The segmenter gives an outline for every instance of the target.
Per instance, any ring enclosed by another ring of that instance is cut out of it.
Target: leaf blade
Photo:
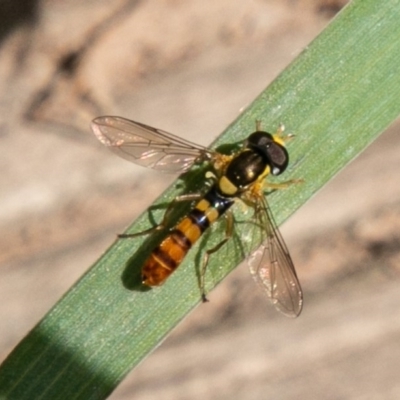
[[[274,194],[268,198],[277,222],[281,223],[325,183],[350,161],[400,114],[400,103],[397,93],[400,86],[400,43],[397,39],[400,35],[400,5],[398,1],[380,3],[372,0],[359,0],[350,4],[336,19],[254,102],[227,130],[225,135],[218,140],[218,144],[239,141],[254,129],[255,119],[261,119],[266,129],[271,130],[283,120],[289,130],[296,133],[296,140],[289,145],[292,166],[285,175],[290,178],[303,178],[305,183]],[[139,238],[132,241],[117,241],[99,261],[64,297],[17,347],[0,368],[0,398],[79,399],[104,398],[110,393],[133,366],[140,362],[199,301],[199,292],[193,265],[200,260],[195,250],[190,253],[184,264],[170,279],[164,287],[147,292],[131,289],[124,275],[137,274],[145,255],[142,245],[149,247],[155,240],[151,238]],[[211,259],[207,283],[209,289],[221,280],[240,261],[241,253],[232,244],[221,249],[217,259]],[[147,215],[142,215],[129,231],[139,231],[148,226]],[[175,187],[168,190],[158,201],[166,201],[178,193]],[[198,175],[187,181],[188,188],[195,188]],[[215,240],[210,236],[209,245]]]

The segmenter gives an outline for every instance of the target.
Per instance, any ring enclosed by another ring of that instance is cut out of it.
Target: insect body
[[[207,228],[219,218],[225,214],[227,221],[226,237],[213,248],[208,250],[205,254],[200,276],[200,285],[204,299],[204,278],[209,256],[221,248],[232,235],[234,222],[231,208],[237,198],[254,208],[254,225],[260,229],[265,240],[259,248],[249,256],[248,263],[253,277],[260,284],[279,311],[289,316],[298,316],[302,308],[302,291],[290,255],[275,223],[264,195],[264,188],[279,188],[287,186],[288,182],[281,184],[266,183],[265,179],[269,174],[278,175],[285,171],[288,164],[288,154],[284,146],[282,126],[275,135],[262,131],[257,122],[257,130],[248,137],[239,151],[231,155],[227,155],[196,145],[166,132],[119,117],[103,116],[92,121],[92,129],[98,139],[105,145],[122,157],[142,166],[169,172],[182,173],[186,171],[195,163],[209,162],[213,168],[213,172],[207,175],[212,184],[207,193],[202,196],[197,194],[180,196],[176,201],[197,200],[190,212],[171,230],[167,236],[153,251],[142,268],[142,280],[145,285],[154,286],[161,285],[179,265],[189,250]],[[163,222],[153,230],[163,228],[167,224]],[[139,234],[128,234],[121,237],[133,237]]]
[[[234,203],[234,199],[223,197],[215,184],[211,189],[195,206],[186,217],[184,217],[163,241],[154,250],[142,268],[142,279],[143,283],[150,286],[154,286],[162,284],[179,265],[189,250],[207,228],[230,208]],[[203,299],[205,297],[203,292]]]

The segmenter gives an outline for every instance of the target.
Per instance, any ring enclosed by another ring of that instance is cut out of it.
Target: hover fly
[[[186,216],[181,219],[168,233],[166,238],[154,249],[142,268],[142,284],[149,286],[157,286],[162,284],[178,267],[191,247],[198,241],[205,230],[222,216],[226,217],[226,230],[224,239],[214,247],[206,251],[200,271],[200,288],[205,302],[204,278],[209,257],[220,249],[232,236],[234,229],[234,218],[231,208],[238,199],[254,209],[253,223],[260,230],[264,239],[262,245],[248,257],[250,271],[255,280],[259,283],[278,310],[288,316],[295,317],[300,314],[302,307],[302,291],[289,253],[272,215],[264,193],[264,189],[276,189],[285,187],[293,181],[275,184],[266,181],[268,175],[280,175],[287,167],[289,159],[284,143],[285,139],[282,125],[274,135],[261,130],[260,122],[257,122],[256,131],[250,134],[243,143],[239,151],[226,155],[211,149],[200,146],[161,130],[120,117],[110,116],[101,116],[92,121],[91,127],[98,140],[121,157],[139,165],[161,171],[180,174],[186,172],[196,163],[209,163],[212,170],[206,174],[205,180],[210,185],[206,194],[190,194],[179,196],[169,206],[174,207],[178,201],[193,201],[194,205]],[[119,237],[133,237],[165,228],[167,224],[168,208],[162,223],[146,231],[134,234],[124,234]]]

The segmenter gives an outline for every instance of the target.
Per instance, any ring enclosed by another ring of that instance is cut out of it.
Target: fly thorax
[[[219,188],[222,193],[228,196],[235,196],[246,188],[251,185],[259,179],[264,176],[266,168],[268,168],[265,158],[257,152],[255,152],[249,149],[243,151],[233,158],[226,169],[224,174],[219,181]]]

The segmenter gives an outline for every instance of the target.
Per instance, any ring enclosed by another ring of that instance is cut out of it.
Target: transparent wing
[[[182,173],[188,170],[192,166],[194,162],[212,159],[213,153],[205,148],[187,141],[164,131],[120,117],[110,116],[103,116],[94,119],[91,124],[91,129],[100,142],[121,157],[141,166],[172,173]]]
[[[259,283],[277,309],[285,315],[291,317],[297,317],[300,313],[302,309],[303,297],[301,287],[297,277],[293,263],[289,253],[272,215],[266,200],[263,196],[256,204],[256,214],[257,222],[265,232],[266,237],[262,245],[248,257],[248,263],[250,271],[255,280]]]

